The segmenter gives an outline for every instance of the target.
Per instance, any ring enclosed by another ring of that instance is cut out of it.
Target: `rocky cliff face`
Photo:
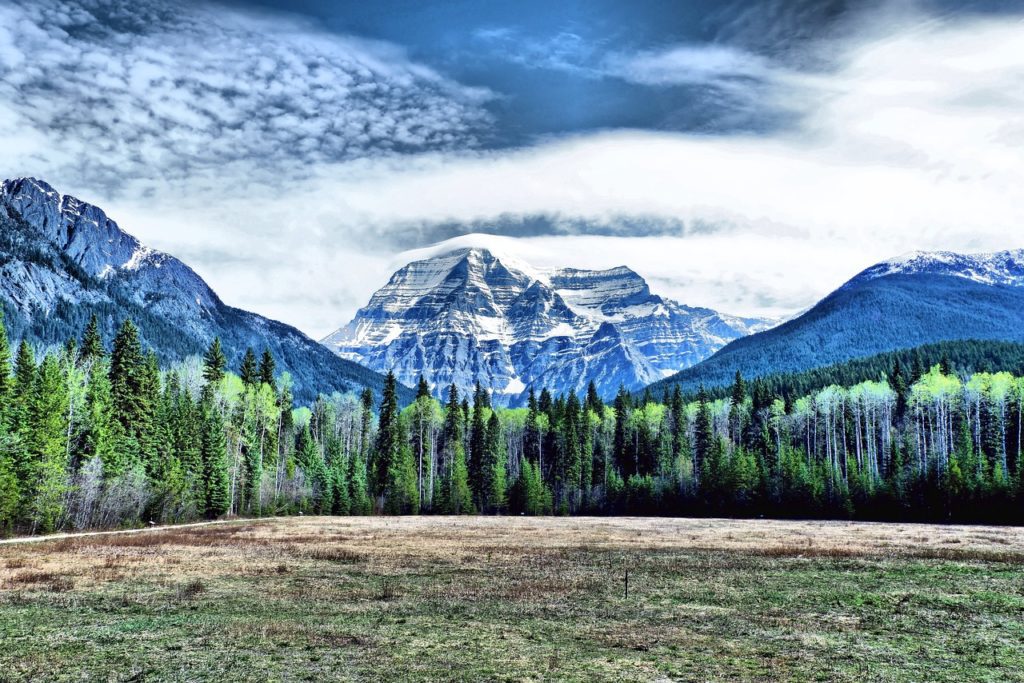
[[[731,340],[766,326],[764,321],[729,317],[708,309],[687,307],[653,294],[642,277],[624,266],[600,272],[574,269],[542,270],[483,249],[462,249],[449,254],[411,263],[397,271],[351,322],[322,341],[338,354],[379,371],[393,369],[401,382],[414,383],[422,372],[439,397],[452,381],[464,392],[478,382],[492,391],[496,401],[513,404],[521,403],[529,387],[582,392],[592,380],[603,395],[612,396],[621,384],[632,390],[700,361]]]
[[[292,373],[297,398],[308,403],[320,392],[357,391],[367,385],[379,393],[383,379],[377,374],[332,354],[294,328],[224,304],[202,278],[177,258],[144,246],[97,207],[60,193],[42,180],[23,178],[0,183],[0,299],[13,338],[25,337],[40,345],[61,344],[70,336],[78,337],[91,314],[98,315],[108,340],[125,317],[135,320],[146,343],[167,363],[202,352],[215,336],[220,336],[234,367],[248,345],[257,350],[270,349],[282,369]]]

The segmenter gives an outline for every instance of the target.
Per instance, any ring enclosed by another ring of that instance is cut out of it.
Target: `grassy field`
[[[932,681],[1024,680],[1024,530],[1014,528],[759,521],[642,519],[423,518],[297,518],[117,535],[105,535],[0,546],[0,680],[648,680],[901,680]]]

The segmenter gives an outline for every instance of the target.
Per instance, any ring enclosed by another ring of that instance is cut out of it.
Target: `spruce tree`
[[[376,497],[384,497],[388,494],[389,475],[392,465],[398,460],[401,443],[399,436],[399,415],[397,397],[397,381],[394,373],[389,371],[385,379],[379,414],[378,430],[370,465],[370,480],[372,493]]]
[[[259,380],[261,384],[265,384],[269,386],[271,390],[276,392],[277,388],[275,378],[276,363],[269,349],[265,349],[262,354],[259,365]]]
[[[486,394],[478,381],[475,387],[469,455],[467,462],[468,474],[474,501],[478,509],[483,509],[486,497],[485,488],[484,464],[486,437],[486,423],[484,412],[487,406]]]
[[[420,373],[417,388],[417,394],[416,396],[417,400],[431,397],[429,385],[423,375]]]
[[[98,317],[93,313],[84,333],[81,344],[81,353],[80,358],[83,363],[92,362],[99,358],[105,356],[105,351],[99,325]]]
[[[214,519],[228,512],[230,504],[230,485],[223,419],[219,411],[210,404],[202,406],[202,425],[200,454],[203,466],[203,485],[205,514],[208,519]]]
[[[138,330],[130,319],[125,319],[114,340],[109,372],[114,416],[120,423],[126,435],[138,442],[138,436],[145,429],[150,407],[147,403],[150,397],[145,386],[148,381],[146,363],[138,336]]]
[[[23,436],[27,433],[28,424],[27,418],[35,379],[36,367],[33,351],[27,342],[23,339],[19,345],[14,367],[14,375],[10,393],[11,406],[10,413],[10,424],[14,433]]]
[[[487,424],[486,433],[481,469],[481,499],[480,510],[484,513],[500,511],[505,505],[505,480],[504,445],[502,439],[501,427],[497,412],[492,411]]]
[[[584,406],[586,410],[590,410],[599,415],[603,414],[604,406],[603,402],[598,394],[595,382],[591,380],[588,385],[586,400]]]
[[[697,399],[698,404],[694,434],[694,478],[703,485],[702,479],[705,465],[711,455],[712,449],[715,445],[712,418],[706,389],[701,385],[698,392]]]
[[[48,354],[39,367],[31,401],[29,414],[30,434],[27,444],[30,460],[28,485],[22,492],[28,496],[29,511],[33,530],[48,532],[54,530],[60,514],[67,485],[68,462],[67,423],[67,388],[57,357]]]
[[[14,388],[14,380],[11,374],[11,352],[6,328],[4,321],[2,310],[0,310],[0,428],[9,425],[10,404]],[[0,434],[6,434],[3,430]]]
[[[6,425],[0,423],[0,537],[8,536],[13,533],[22,498],[21,488],[16,471],[14,452],[18,445],[8,432]]]
[[[32,436],[31,412],[36,378],[36,367],[33,351],[24,338],[19,345],[15,362],[13,384],[11,388],[11,403],[9,413],[10,432],[23,443],[28,443]],[[23,498],[27,496],[32,484],[32,476],[33,462],[27,447],[20,447],[15,449],[14,462],[14,469]]]
[[[629,436],[629,420],[632,407],[630,396],[624,386],[620,385],[614,403],[615,418],[613,448],[613,458],[619,472],[624,479],[636,473],[636,459],[630,455],[631,440]]]
[[[225,375],[226,359],[218,336],[213,341],[204,356],[204,364],[203,377],[208,388],[215,385],[221,381]]]
[[[255,354],[252,348],[248,347],[245,352],[239,368],[239,375],[244,385],[248,387],[258,386],[260,382],[260,377],[259,370]]]
[[[541,458],[542,436],[541,438],[539,419],[539,410],[533,387],[531,387],[528,394],[528,410],[524,430],[524,452],[527,459],[532,462],[538,462]]]

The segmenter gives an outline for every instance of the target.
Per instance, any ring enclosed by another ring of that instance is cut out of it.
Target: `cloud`
[[[608,75],[614,75],[631,82],[648,85],[717,84],[721,85],[737,81],[754,81],[773,80],[775,76],[774,69],[765,58],[732,47],[719,45],[677,45],[666,49],[643,51],[631,54],[614,54],[606,58],[603,72]]]
[[[12,6],[0,2],[0,163],[12,174],[37,173],[97,204],[148,243],[186,258],[229,303],[272,315],[319,337],[344,323],[411,253],[393,253],[472,231],[505,234],[528,263],[592,267],[627,264],[648,278],[657,293],[732,313],[775,315],[804,308],[865,266],[911,249],[989,250],[1022,246],[1024,166],[1024,25],[1019,16],[884,16],[828,43],[800,47],[824,53],[781,63],[746,47],[661,46],[623,54],[615,67],[637,79],[718,83],[698,91],[753,82],[769,106],[794,113],[791,126],[757,134],[700,135],[646,131],[596,131],[502,151],[479,144],[489,134],[488,93],[465,87],[414,62],[393,46],[328,35],[308,24],[206,8],[172,11],[144,3],[144,21],[126,10],[93,25],[96,7],[83,1]],[[611,67],[602,53],[580,63],[567,47],[562,61]]]
[[[126,178],[163,181],[201,174],[217,177],[226,166],[245,165],[243,176],[293,176],[309,165],[376,155],[475,147],[490,123],[484,106],[491,96],[485,89],[464,87],[413,61],[393,45],[326,33],[297,18],[242,13],[200,4],[172,7],[156,2],[102,2],[98,0],[43,0],[0,4],[0,101],[10,115],[0,120],[0,138],[15,141],[31,130],[35,139],[0,153],[5,166],[32,172],[37,168],[77,183],[118,188]]]

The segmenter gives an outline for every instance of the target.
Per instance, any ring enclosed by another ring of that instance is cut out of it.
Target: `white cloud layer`
[[[199,3],[176,7],[151,0],[32,0],[28,2],[0,2],[0,102],[8,115],[0,117],[0,139],[16,141],[17,149],[3,152],[4,162],[19,161],[30,172],[37,168],[89,187],[105,180],[113,189],[128,180],[163,181],[203,174],[222,175],[226,166],[244,178],[293,177],[313,165],[378,154],[472,147],[489,120],[482,106],[490,96],[486,91],[463,87],[406,58],[396,46],[328,34],[296,18],[245,14]]]
[[[117,45],[83,48],[63,56],[52,28],[70,25],[0,2],[0,139],[0,162],[7,175],[37,173],[102,205],[141,239],[183,257],[230,302],[290,322],[317,337],[342,324],[409,254],[394,255],[394,244],[413,244],[436,223],[468,223],[477,230],[511,217],[542,216],[586,233],[589,225],[661,224],[660,234],[638,237],[579,234],[505,240],[502,247],[535,264],[598,267],[626,264],[648,277],[654,289],[689,304],[710,306],[731,313],[776,315],[804,308],[862,268],[910,249],[991,250],[1023,246],[1024,182],[1024,27],[1020,18],[907,18],[828,46],[832,71],[798,75],[759,61],[756,67],[767,97],[800,116],[796,126],[772,135],[695,136],[652,132],[605,132],[546,142],[512,151],[472,151],[478,136],[487,133],[481,93],[452,83],[389,48],[321,34],[308,26],[214,12],[205,23],[248,36],[201,53],[217,65],[187,78],[198,99],[175,96],[185,35],[209,43],[213,29],[192,18],[173,35],[131,34]],[[99,97],[120,98],[104,120],[108,131],[141,131],[139,140],[90,138],[84,105],[55,102],[37,83],[61,77],[80,80],[72,61],[100,64],[89,75]],[[671,47],[621,63],[647,67],[647,81],[686,82],[686,69],[729,79],[756,68],[731,55],[696,54]],[[271,83],[247,87],[236,102],[222,88],[258,74],[260,49],[245,53],[245,43],[265,31],[279,85],[303,94],[300,103],[279,115],[264,116]],[[28,40],[54,48],[58,57],[28,57]],[[308,55],[325,55],[329,77],[318,78]],[[405,155],[391,154],[400,131],[411,131]],[[10,23],[11,12],[30,17],[43,28]],[[124,163],[116,193],[103,178]],[[331,94],[320,100],[312,84],[320,79]],[[275,169],[276,182],[257,182],[266,168]],[[330,133],[343,123],[364,134]],[[111,85],[95,80],[110,71]]]

